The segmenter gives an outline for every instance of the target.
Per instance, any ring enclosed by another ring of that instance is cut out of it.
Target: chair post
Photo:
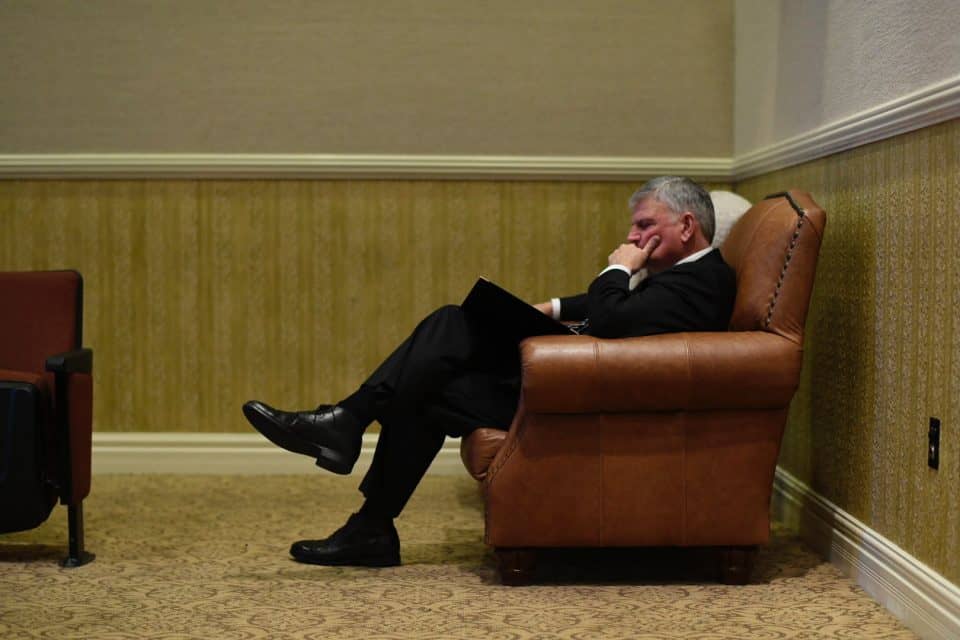
[[[81,500],[77,505],[68,504],[68,534],[69,540],[68,555],[60,564],[65,568],[75,568],[91,562],[95,557],[94,553],[87,552],[84,548],[84,533],[83,504]]]

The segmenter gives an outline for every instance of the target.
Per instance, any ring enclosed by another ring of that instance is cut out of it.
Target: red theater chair
[[[69,550],[62,566],[75,567],[91,561],[94,556],[85,551],[82,502],[89,493],[91,477],[92,395],[92,350],[82,348],[83,280],[76,271],[49,271],[45,272],[0,272],[0,533],[31,529],[46,521],[58,499],[68,508]]]

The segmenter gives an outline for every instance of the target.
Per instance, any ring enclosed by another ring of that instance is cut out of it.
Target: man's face
[[[649,197],[639,203],[634,210],[631,221],[631,227],[626,241],[642,249],[653,236],[660,236],[660,243],[647,260],[646,267],[652,274],[670,267],[687,254],[683,241],[689,238],[689,230],[685,230],[692,215],[675,214],[667,205]]]

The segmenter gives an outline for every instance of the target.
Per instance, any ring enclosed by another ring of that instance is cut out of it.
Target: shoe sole
[[[323,447],[318,447],[320,452],[316,457],[315,464],[319,467],[340,475],[347,475],[351,473],[355,461],[351,461],[335,450]]]
[[[308,442],[294,435],[279,425],[271,418],[254,407],[249,405],[243,405],[244,416],[256,430],[274,444],[288,451],[316,459],[317,466],[340,475],[348,475],[352,471],[353,462],[348,460],[341,454],[335,450]]]
[[[344,559],[313,558],[304,556],[291,555],[295,561],[302,563],[323,566],[348,566],[371,567],[384,567],[399,566],[401,562],[399,555],[395,556],[373,556],[360,558]]]

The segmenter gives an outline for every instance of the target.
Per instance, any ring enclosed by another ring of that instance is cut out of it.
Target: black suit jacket
[[[645,278],[634,291],[629,290],[629,276],[621,270],[611,270],[597,277],[590,286],[587,293],[561,299],[561,320],[578,320],[589,319],[589,333],[597,337],[610,338],[638,336],[681,331],[726,331],[731,316],[736,292],[736,274],[724,261],[719,251],[714,249],[698,260],[681,264]]]

